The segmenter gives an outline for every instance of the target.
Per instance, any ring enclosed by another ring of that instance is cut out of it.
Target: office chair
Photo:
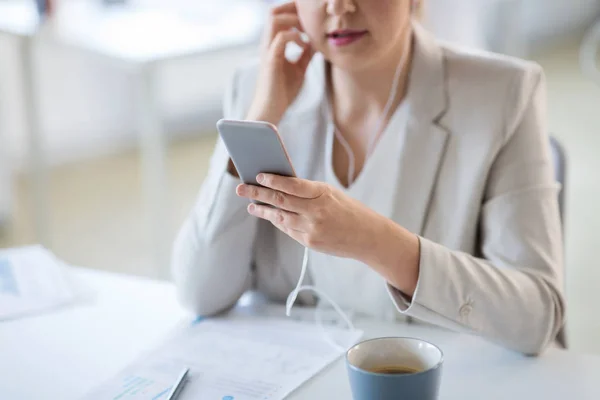
[[[550,146],[553,159],[555,178],[557,182],[561,184],[561,188],[558,196],[559,210],[563,234],[565,230],[565,203],[566,181],[567,159],[565,149],[557,139],[553,137],[550,137]],[[557,336],[558,343],[566,349],[568,348],[568,343],[566,331],[566,324],[559,332]],[[565,281],[566,279],[566,268],[565,270]]]
[[[553,137],[550,137],[550,144],[553,160],[555,176],[556,181],[561,184],[562,187],[559,193],[558,199],[559,203],[559,210],[564,233],[565,217],[565,206],[566,176],[567,162],[565,149],[557,139]]]
[[[600,84],[600,65],[598,62],[598,55],[600,55],[600,19],[595,24],[583,38],[580,50],[580,64],[583,72],[599,84]]]

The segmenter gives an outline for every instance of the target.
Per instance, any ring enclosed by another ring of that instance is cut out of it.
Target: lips
[[[355,42],[359,40],[367,34],[367,31],[363,30],[336,30],[331,32],[326,35],[329,42],[336,46],[345,46]]]

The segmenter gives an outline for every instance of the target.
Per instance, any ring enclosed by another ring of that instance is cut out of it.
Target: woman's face
[[[323,54],[327,60],[338,67],[350,70],[360,70],[374,63],[384,60],[393,53],[398,54],[400,44],[411,15],[412,0],[295,0],[301,24],[315,49]]]

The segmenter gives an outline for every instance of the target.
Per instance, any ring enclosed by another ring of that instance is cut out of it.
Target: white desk
[[[144,351],[150,349],[185,316],[176,303],[173,287],[169,284],[87,270],[77,270],[76,277],[96,292],[95,300],[48,314],[0,324],[0,398],[14,400],[77,399],[101,381],[109,378]],[[580,355],[556,349],[549,350],[540,358],[528,358],[502,349],[477,338],[417,325],[397,325],[364,320],[356,324],[366,331],[366,337],[397,335],[413,336],[432,341],[443,349],[445,356],[441,400],[543,399],[548,400],[600,400],[600,357]],[[342,358],[289,397],[293,400],[334,399],[349,399],[350,395],[344,363]]]

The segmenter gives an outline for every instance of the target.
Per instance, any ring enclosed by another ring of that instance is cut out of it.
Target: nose
[[[354,0],[327,0],[327,13],[333,16],[338,16],[342,15],[346,13],[352,13],[356,11],[356,6]]]

